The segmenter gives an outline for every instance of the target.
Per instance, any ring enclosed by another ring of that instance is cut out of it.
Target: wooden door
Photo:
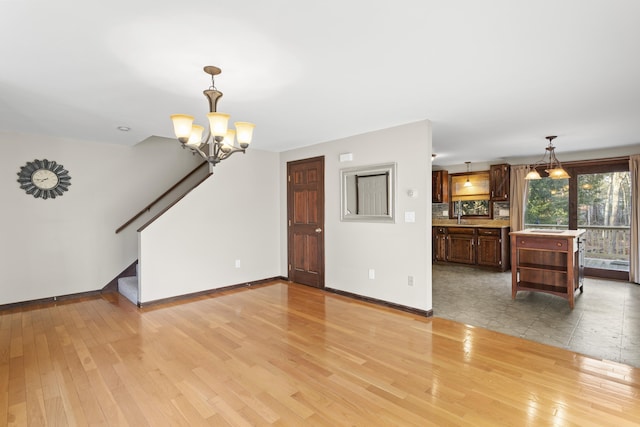
[[[288,243],[288,268],[289,280],[299,283],[319,288],[324,288],[324,156],[287,163]]]

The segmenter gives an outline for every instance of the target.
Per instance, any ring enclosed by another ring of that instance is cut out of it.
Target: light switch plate
[[[411,211],[407,211],[406,213],[405,211],[405,222],[408,223],[414,223],[415,221],[415,212]]]

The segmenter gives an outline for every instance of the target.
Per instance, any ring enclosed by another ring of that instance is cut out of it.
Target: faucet
[[[461,224],[461,218],[462,214],[461,209],[461,201],[460,199],[457,203],[457,224]]]

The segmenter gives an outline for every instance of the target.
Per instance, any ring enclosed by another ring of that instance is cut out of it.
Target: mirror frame
[[[386,164],[371,165],[349,168],[340,169],[340,176],[341,200],[340,205],[341,215],[340,217],[341,221],[354,222],[382,222],[395,223],[396,191],[396,163],[384,163]],[[348,178],[352,176],[377,174],[387,173],[387,186],[388,190],[387,199],[387,215],[364,215],[352,214],[347,212],[348,188]]]

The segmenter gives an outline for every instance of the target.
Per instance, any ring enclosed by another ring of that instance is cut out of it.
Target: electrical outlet
[[[414,284],[414,277],[410,275],[409,277],[408,275],[408,286],[413,286]]]
[[[368,276],[369,274],[369,279],[375,279],[375,270],[373,269],[369,269]]]

